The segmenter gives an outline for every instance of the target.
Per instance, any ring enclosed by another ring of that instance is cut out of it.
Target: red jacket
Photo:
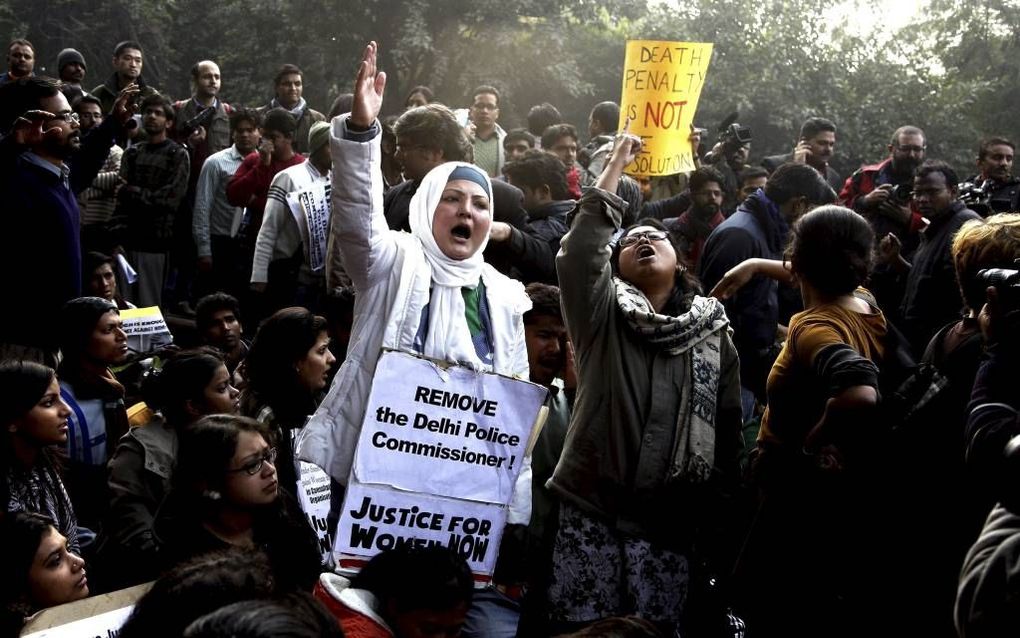
[[[877,164],[863,166],[851,175],[846,181],[839,195],[839,203],[844,206],[860,213],[864,212],[859,201],[860,198],[872,192],[878,186],[888,182],[884,181],[878,182],[877,177],[891,162],[892,158],[888,158]],[[907,232],[913,233],[923,228],[925,224],[920,214],[911,203],[911,217]]]
[[[305,161],[305,157],[296,152],[289,161],[274,161],[267,167],[263,165],[258,151],[252,151],[244,160],[228,183],[226,190],[228,202],[232,205],[246,207],[250,216],[246,236],[251,238],[252,244],[260,228],[270,185],[276,174],[285,169]]]
[[[350,580],[331,573],[323,573],[313,589],[313,596],[322,603],[338,621],[346,638],[393,638],[394,634],[374,609],[375,598],[369,591],[350,588]]]

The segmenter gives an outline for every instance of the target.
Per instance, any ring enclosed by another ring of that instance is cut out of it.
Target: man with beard
[[[115,115],[94,130],[87,140],[81,142],[77,113],[73,113],[55,80],[29,76],[0,88],[0,129],[8,134],[2,143],[4,192],[7,196],[4,232],[0,237],[0,272],[7,273],[2,286],[4,297],[16,301],[24,311],[3,313],[0,319],[0,342],[27,347],[20,355],[44,360],[46,352],[52,353],[57,341],[56,318],[64,302],[81,295],[81,251],[79,235],[80,214],[75,195],[92,183],[130,112],[126,106],[133,89],[124,92],[117,104]]]
[[[172,246],[174,217],[186,194],[189,175],[189,159],[187,150],[167,137],[174,120],[174,111],[169,99],[154,93],[141,102],[143,125],[147,140],[128,149],[122,157],[121,176],[124,183],[118,193],[118,202],[111,224],[110,231],[116,245],[115,252],[124,253],[139,275],[131,298],[141,307],[161,305],[163,288],[169,271],[169,254]]]
[[[840,189],[844,183],[843,178],[830,166],[829,162],[833,155],[836,142],[836,126],[832,121],[819,117],[811,117],[802,124],[797,144],[792,152],[788,154],[765,157],[762,162],[762,166],[771,174],[781,165],[788,162],[805,163],[819,171],[834,190]]]
[[[12,41],[9,45],[7,57],[8,68],[8,72],[0,76],[0,86],[19,79],[33,76],[35,56],[34,46],[28,41],[24,39],[17,39]]]
[[[284,64],[277,73],[274,80],[275,97],[266,105],[259,109],[259,113],[263,116],[275,108],[281,108],[290,113],[295,122],[293,137],[293,149],[296,153],[305,154],[308,150],[308,137],[312,124],[326,119],[323,114],[310,108],[303,97],[303,74],[300,68],[292,64]]]
[[[664,219],[663,223],[674,237],[686,260],[688,266],[693,267],[697,266],[706,241],[711,232],[725,220],[721,210],[723,198],[723,177],[712,167],[700,167],[689,176],[690,205],[687,210],[677,217]]]
[[[920,358],[933,335],[946,324],[959,320],[962,314],[963,302],[957,282],[951,248],[955,234],[965,222],[973,219],[980,220],[980,216],[958,200],[958,180],[955,171],[944,162],[928,161],[919,168],[913,182],[913,200],[919,212],[930,223],[920,234],[920,244],[909,261],[901,255],[901,244],[896,235],[890,232],[880,240],[879,259],[900,273],[906,273],[906,286],[900,309],[902,320],[900,327],[911,343],[915,357]]]
[[[903,243],[912,249],[916,244],[916,234],[924,225],[918,212],[909,206],[909,193],[913,183],[914,173],[925,159],[926,137],[922,130],[913,126],[903,126],[895,131],[888,147],[889,157],[877,164],[862,167],[847,179],[839,196],[839,203],[860,213],[871,223],[878,239],[891,232],[895,233]]]
[[[982,192],[987,199],[981,205],[981,209],[976,205],[972,205],[975,211],[985,215],[1013,211],[1020,209],[1020,180],[1012,175],[1012,169],[1015,152],[1015,143],[1003,138],[993,137],[985,140],[981,143],[977,163],[980,173],[967,180]]]
[[[86,72],[85,60],[80,52],[72,48],[65,48],[59,54],[57,60],[58,75],[61,82],[61,91],[74,107],[76,100],[87,94],[82,85]]]

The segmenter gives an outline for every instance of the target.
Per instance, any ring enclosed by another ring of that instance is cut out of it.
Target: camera
[[[912,185],[908,183],[902,183],[904,184],[892,185],[890,191],[889,202],[899,206],[908,206],[912,198]]]
[[[1007,312],[1020,309],[1020,258],[1013,263],[1014,268],[994,268],[980,270],[977,274],[977,279],[987,286],[996,288],[999,301]]]
[[[718,141],[722,144],[724,151],[727,155],[734,153],[753,140],[750,127],[740,125],[739,123],[734,122],[721,131]]]
[[[719,135],[717,141],[720,150],[716,153],[709,152],[702,160],[707,164],[712,164],[723,159],[729,160],[742,148],[753,140],[750,127],[741,125],[736,121],[739,116],[738,112],[733,112],[722,121],[717,129]]]
[[[961,183],[958,188],[959,195],[958,196],[959,200],[971,209],[983,216],[986,216],[992,212],[990,201],[991,195],[992,180],[976,181],[970,181]]]
[[[207,131],[214,118],[216,113],[216,106],[210,106],[204,108],[192,118],[184,122],[181,127],[181,132],[185,135],[189,135],[200,127],[204,127]]]

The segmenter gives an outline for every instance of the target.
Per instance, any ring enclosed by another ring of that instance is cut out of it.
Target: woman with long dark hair
[[[214,415],[202,418],[179,433],[177,458],[171,482],[172,488],[156,522],[156,534],[161,547],[161,565],[171,567],[200,554],[233,546],[260,548],[269,556],[276,580],[282,584],[310,591],[322,570],[317,538],[292,497],[280,489],[275,463],[278,457],[275,438],[269,428],[256,420],[238,416]]]
[[[551,621],[564,632],[608,617],[635,614],[652,621],[671,635],[686,618],[686,596],[697,559],[722,574],[729,568],[724,526],[725,497],[739,481],[738,459],[742,449],[738,362],[724,309],[718,300],[702,297],[696,280],[690,275],[667,231],[655,220],[643,220],[625,230],[610,251],[608,247],[621,222],[625,203],[614,194],[622,172],[638,151],[638,138],[620,133],[611,158],[594,188],[585,193],[556,259],[564,317],[576,354],[578,389],[563,452],[548,486],[562,500],[554,549],[549,601]]]
[[[0,388],[4,388],[4,398],[0,403],[0,499],[4,512],[25,511],[43,513],[51,518],[74,552],[79,552],[78,525],[76,516],[60,475],[60,460],[56,447],[65,445],[68,438],[68,421],[71,411],[61,397],[55,371],[40,364],[26,361],[0,361]]]
[[[336,360],[330,351],[326,320],[303,308],[293,307],[277,311],[261,325],[245,361],[245,366],[248,383],[242,395],[241,408],[243,414],[256,419],[272,429],[277,440],[278,461],[277,466],[281,486],[292,495],[296,495],[298,472],[294,452],[294,437],[317,407],[329,382],[329,372]]]
[[[0,547],[3,547],[4,559],[0,564],[0,636],[17,635],[27,618],[39,610],[79,600],[89,595],[89,587],[83,561],[66,537],[57,530],[53,519],[37,513],[18,512],[0,517]]]
[[[887,622],[876,614],[889,600],[877,574],[881,568],[881,536],[891,539],[890,518],[882,516],[882,493],[896,487],[886,482],[878,491],[882,453],[878,398],[879,368],[889,354],[890,341],[885,317],[864,285],[873,262],[874,235],[869,222],[852,210],[828,205],[803,215],[793,227],[786,261],[751,259],[731,270],[713,293],[724,297],[757,274],[798,283],[805,310],[791,317],[787,339],[767,379],[767,403],[751,468],[762,495],[758,514],[741,557],[738,571],[748,623],[764,635],[800,636],[804,635],[855,636],[867,634],[876,622]]]
[[[152,569],[158,547],[153,528],[156,513],[169,489],[171,474],[177,454],[178,433],[201,417],[212,414],[235,414],[238,408],[238,391],[231,385],[230,376],[219,354],[210,349],[177,352],[164,362],[161,368],[149,371],[143,385],[145,403],[159,415],[154,421],[142,427],[133,428],[122,438],[108,467],[108,486],[112,497],[101,544],[105,580],[108,587],[127,586],[153,578],[159,574]]]

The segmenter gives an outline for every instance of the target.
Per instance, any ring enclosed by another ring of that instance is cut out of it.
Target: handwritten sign
[[[473,572],[490,574],[494,569],[506,516],[506,509],[499,506],[398,491],[387,487],[352,483],[347,490],[342,518],[345,524],[341,526],[336,545],[338,564],[348,566],[362,562],[381,551],[406,545],[419,546],[439,545],[448,547],[462,555]]]
[[[630,132],[642,138],[643,144],[642,152],[626,170],[629,174],[648,177],[669,175],[695,170],[689,139],[692,124],[706,76],[713,47],[712,43],[696,43],[638,40],[627,42],[622,89],[620,130],[630,118]]]
[[[453,366],[443,370],[432,362],[403,353],[385,352],[378,362],[354,464],[354,474],[360,482],[386,484],[400,489],[505,505],[509,501],[524,457],[536,416],[548,392],[541,386],[493,374],[480,374],[463,367]]]
[[[490,373],[480,373],[458,366],[442,367],[426,359],[400,352],[386,351],[379,359],[345,496],[333,552],[339,566],[354,569],[380,551],[406,545],[440,545],[451,548],[465,558],[474,573],[477,584],[490,581],[517,478],[525,464],[525,454],[548,391],[542,386]]]
[[[120,629],[127,620],[133,610],[133,606],[129,606],[103,613],[93,617],[85,618],[49,629],[29,634],[24,638],[116,638]]]

